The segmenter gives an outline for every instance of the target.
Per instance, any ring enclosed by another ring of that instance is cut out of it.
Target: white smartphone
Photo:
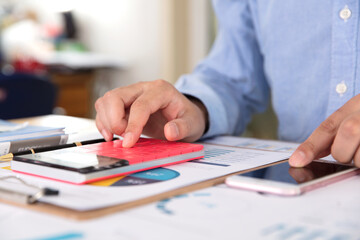
[[[347,165],[342,165],[335,163],[328,162],[314,161],[308,165],[302,168],[298,168],[290,167],[287,161],[282,163],[270,166],[245,173],[228,177],[225,182],[228,186],[236,188],[251,190],[266,193],[281,195],[289,195],[287,196],[299,195],[305,192],[333,183],[360,173],[360,169]]]

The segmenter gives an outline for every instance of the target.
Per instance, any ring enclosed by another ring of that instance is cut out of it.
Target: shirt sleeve
[[[251,9],[247,1],[219,0],[214,0],[213,3],[218,22],[219,28],[217,37],[209,54],[195,69],[193,73],[180,77],[175,86],[183,93],[197,98],[203,102],[208,111],[209,117],[209,128],[203,137],[204,138],[225,134],[238,135],[243,132],[253,113],[264,111],[268,105],[269,93],[269,87],[265,79],[263,68],[263,59],[258,45],[256,33],[252,19]]]

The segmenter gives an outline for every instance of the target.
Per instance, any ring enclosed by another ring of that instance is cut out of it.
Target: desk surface
[[[360,232],[360,190],[360,176],[351,178],[306,194],[300,197],[278,197],[230,189],[222,185],[184,194],[140,207],[84,222],[77,222],[59,217],[12,206],[0,203],[0,239],[128,239],[187,239],[240,239],[268,239],[350,239],[359,240]],[[95,128],[93,120],[59,116],[46,116],[29,119],[15,120],[18,122],[26,120],[33,124],[51,126],[66,126],[71,128],[76,125],[82,128]]]

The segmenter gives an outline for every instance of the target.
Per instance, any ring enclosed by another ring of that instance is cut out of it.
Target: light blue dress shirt
[[[265,110],[268,104],[270,94],[279,123],[278,133],[279,139],[291,141],[304,141],[320,123],[354,96],[360,92],[360,26],[359,22],[360,0],[242,0],[214,0],[213,4],[218,19],[219,29],[217,38],[208,57],[197,66],[193,73],[181,77],[175,86],[183,93],[197,97],[204,103],[209,113],[209,129],[204,137],[225,134],[238,135],[244,130],[252,114]]]

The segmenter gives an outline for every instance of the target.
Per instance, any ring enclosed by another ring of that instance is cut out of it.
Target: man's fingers
[[[105,128],[104,127],[102,123],[99,119],[99,115],[97,115],[96,118],[96,124],[97,128],[106,141],[111,141],[113,137],[113,135]]]
[[[142,93],[142,89],[140,84],[135,84],[127,87],[115,89],[108,92],[102,97],[97,100],[95,104],[95,107],[97,111],[97,121],[102,123],[102,129],[106,129],[103,135],[113,134],[122,135],[126,129],[127,123],[127,117],[126,108],[131,105],[134,100]]]
[[[106,110],[104,114],[103,115],[105,119],[104,121],[104,125],[105,125],[107,130],[112,133],[114,134],[121,135],[124,131],[126,127],[127,122],[125,118],[125,112],[124,105],[121,99],[117,98],[116,98],[112,100],[114,101],[108,101],[104,102],[104,105],[106,105]]]
[[[343,111],[347,109],[339,109],[324,121],[320,125],[310,136],[307,140],[300,145],[292,155],[289,160],[290,165],[294,167],[302,167],[306,165],[316,158],[331,146],[337,132],[340,124],[347,114]]]
[[[186,141],[186,139],[184,138],[188,137],[190,128],[190,124],[188,120],[186,119],[176,119],[167,123],[164,127],[164,133],[167,140],[171,141],[175,141],[183,139]]]
[[[102,99],[98,99],[95,104],[96,110],[97,110],[96,121],[96,125],[99,131],[102,135],[106,141],[108,141],[112,140],[112,138],[113,134],[109,131],[105,124],[106,124],[107,120],[106,117],[105,110],[102,106]]]
[[[197,126],[198,124],[191,114],[184,114],[184,115],[178,118],[168,122],[164,127],[164,133],[167,140],[172,141],[182,140],[187,142],[191,142],[195,141],[200,138],[204,130],[202,126]],[[196,130],[198,131],[193,131]]]
[[[132,147],[136,143],[140,136],[142,132],[144,127],[148,121],[151,114],[168,106],[171,99],[176,97],[169,93],[170,89],[167,88],[167,85],[161,85],[164,84],[161,80],[156,84],[160,85],[156,88],[159,91],[146,91],[133,102],[130,108],[129,117],[126,128],[123,143],[123,147]]]
[[[334,159],[342,163],[349,163],[353,158],[358,166],[360,163],[360,158],[357,154],[360,144],[360,112],[356,112],[351,114],[346,114],[347,118],[342,118],[338,115],[333,115],[328,119],[302,144],[298,148],[294,153],[289,160],[291,166],[297,167],[301,167],[306,165],[315,159],[323,157],[331,153]],[[333,130],[326,131],[324,124],[328,124],[328,120],[334,121],[332,126]],[[336,120],[337,116],[340,120]]]
[[[340,125],[339,129],[332,146],[331,151],[332,156],[338,161],[342,163],[349,163],[353,158],[355,154],[359,147],[360,141],[360,113],[356,113],[351,115],[343,121]]]
[[[136,143],[140,136],[144,127],[148,120],[152,111],[151,107],[149,106],[150,102],[144,101],[141,99],[137,99],[132,105],[130,109],[129,117],[127,126],[125,131],[123,143],[123,147],[131,147]]]
[[[294,167],[302,167],[308,164],[313,160],[317,158],[320,154],[330,147],[336,134],[338,128],[341,121],[341,115],[335,113],[323,122],[321,124],[310,136],[307,140],[300,145],[292,155],[289,160],[290,165]]]
[[[353,159],[354,161],[355,166],[359,168],[360,168],[360,148],[358,148],[355,154]]]
[[[353,98],[335,112],[324,121],[320,125],[310,136],[304,143],[300,145],[290,158],[289,161],[290,165],[296,167],[300,167],[304,166],[320,156],[322,157],[325,153],[331,154],[329,150],[332,146],[334,147],[331,151],[336,150],[337,153],[342,151],[339,149],[334,149],[337,145],[333,146],[334,140],[338,133],[340,125],[343,121],[354,113],[360,111],[360,105],[358,104],[360,99],[360,95]],[[347,155],[343,156],[339,153],[347,162],[350,154],[351,155],[351,152]],[[351,144],[353,145],[347,147],[354,149],[356,144]],[[349,125],[354,125],[353,123]],[[352,154],[354,154],[353,150]]]

